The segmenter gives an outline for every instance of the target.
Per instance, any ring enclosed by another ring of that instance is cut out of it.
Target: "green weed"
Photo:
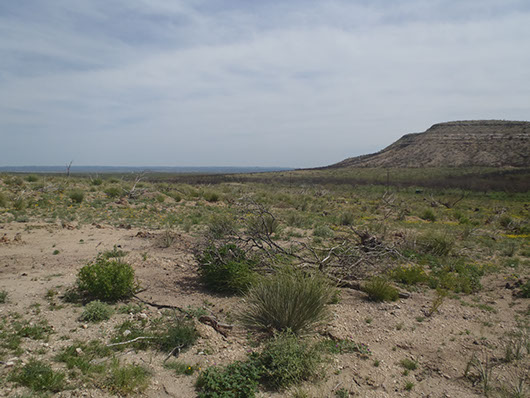
[[[96,301],[89,302],[85,307],[79,319],[86,322],[93,322],[95,323],[110,319],[114,311],[112,307],[105,303],[98,300],[94,300]]]
[[[242,322],[247,326],[279,331],[289,330],[295,333],[308,332],[317,325],[327,319],[328,315],[327,305],[330,301],[334,289],[325,278],[315,275],[307,274],[302,271],[283,269],[270,276],[262,279],[254,285],[245,296],[245,308],[241,315]]]
[[[399,291],[393,286],[383,277],[374,277],[365,283],[363,287],[363,291],[368,295],[369,300],[378,302],[385,301],[394,301],[398,299],[399,295]]]

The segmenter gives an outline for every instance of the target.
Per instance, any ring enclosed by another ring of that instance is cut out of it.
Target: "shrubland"
[[[111,330],[103,341],[70,340],[53,358],[30,358],[5,372],[9,385],[22,386],[36,393],[56,393],[80,382],[111,394],[125,395],[145,392],[154,374],[145,366],[120,360],[120,353],[129,349],[163,356],[155,358],[177,377],[193,377],[199,397],[251,397],[268,390],[286,392],[290,387],[310,384],[330,374],[328,364],[340,355],[351,355],[360,360],[370,357],[372,351],[360,341],[332,336],[328,329],[334,318],[334,305],[340,301],[340,291],[354,292],[365,304],[382,311],[404,305],[412,293],[433,297],[421,314],[412,315],[413,328],[439,316],[448,300],[492,314],[497,309],[477,299],[490,279],[506,285],[514,299],[527,300],[530,295],[529,195],[522,180],[514,189],[491,190],[505,185],[497,174],[489,183],[480,170],[474,170],[475,175],[459,170],[392,170],[390,185],[387,176],[376,170],[363,170],[355,175],[340,170],[299,172],[241,176],[144,176],[141,181],[133,176],[0,176],[0,223],[28,225],[40,223],[78,230],[96,225],[127,229],[136,228],[156,236],[156,249],[171,253],[183,235],[193,241],[194,271],[200,293],[231,301],[233,315],[222,314],[235,327],[259,337],[246,356],[221,364],[207,366],[167,359],[190,350],[202,340],[197,323],[219,328],[212,319],[213,305],[194,308],[175,307],[144,319],[137,316],[145,311],[135,296],[143,289],[130,255],[116,246],[85,262],[76,272],[76,281],[60,299],[67,310],[76,310],[76,322],[96,324]],[[483,344],[488,356],[472,356],[465,377],[470,381],[467,387],[480,386],[486,392],[526,391],[527,380],[525,374],[509,386],[491,377],[492,372],[506,374],[528,363],[528,326],[522,314],[517,331],[503,335],[495,343]],[[0,360],[23,354],[28,341],[49,340],[54,332],[44,319],[27,319],[2,311],[0,322]],[[407,377],[420,372],[422,361],[406,358],[394,365]],[[0,307],[11,305],[11,294],[1,289]],[[415,390],[418,382],[403,379],[404,391]],[[364,317],[367,327],[375,323],[372,315]],[[150,251],[142,252],[143,262],[149,263]],[[347,389],[337,388],[336,396],[349,394]],[[374,368],[386,360],[374,357]],[[399,322],[396,331],[405,327]]]

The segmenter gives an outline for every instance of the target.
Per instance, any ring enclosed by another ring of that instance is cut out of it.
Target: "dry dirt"
[[[337,390],[345,387],[356,397],[466,397],[483,396],[479,388],[463,377],[466,365],[474,351],[480,354],[487,345],[500,356],[502,351],[501,337],[516,326],[516,311],[525,311],[529,301],[512,297],[512,291],[505,289],[502,274],[492,274],[483,281],[484,289],[476,297],[483,303],[495,308],[495,312],[464,305],[457,299],[447,297],[438,314],[420,321],[430,307],[434,297],[433,291],[413,292],[410,298],[391,303],[375,304],[366,301],[361,292],[343,289],[340,303],[332,306],[333,318],[325,333],[367,344],[372,353],[366,360],[355,354],[337,355],[331,358],[322,379],[301,387],[313,397],[334,397]],[[128,252],[127,261],[133,265],[144,291],[138,294],[146,300],[162,304],[199,307],[205,305],[221,320],[231,319],[241,301],[237,298],[211,295],[203,290],[197,280],[196,265],[191,249],[194,238],[182,234],[170,248],[161,248],[158,239],[137,236],[140,230],[92,226],[70,229],[48,224],[13,224],[0,225],[0,236],[6,235],[8,243],[0,243],[0,289],[9,292],[9,302],[0,305],[0,314],[16,311],[27,319],[46,318],[55,330],[48,343],[26,340],[23,345],[25,352],[19,359],[26,361],[31,357],[46,359],[59,369],[61,365],[50,360],[60,349],[75,340],[107,339],[115,325],[127,318],[140,315],[115,314],[108,322],[84,325],[77,320],[81,308],[68,304],[62,309],[51,311],[45,296],[48,289],[55,288],[61,293],[74,283],[77,271],[100,252],[118,245]],[[244,357],[250,348],[245,330],[236,326],[226,339],[209,326],[196,322],[201,338],[195,346],[180,355],[181,360],[205,368],[214,364],[225,364]],[[145,365],[154,374],[150,387],[143,393],[149,397],[195,397],[194,382],[197,376],[176,376],[161,365],[167,354],[146,351],[136,352],[125,351],[120,360]],[[99,397],[110,396],[103,391],[81,387],[60,393],[58,397]],[[405,376],[399,362],[406,357],[418,361],[418,369]],[[278,397],[291,396],[291,391],[273,393],[264,391],[257,396]],[[0,396],[15,396],[21,389],[3,388]],[[145,311],[146,317],[157,317],[158,309],[148,306]],[[502,378],[507,378],[500,363],[494,372]],[[414,383],[413,391],[405,391],[404,386],[408,380]],[[41,303],[41,313],[37,316],[31,305]],[[142,230],[155,236],[159,232]],[[463,298],[472,304],[471,295]],[[0,375],[5,375],[8,369],[2,369]],[[13,240],[18,233],[21,239]]]

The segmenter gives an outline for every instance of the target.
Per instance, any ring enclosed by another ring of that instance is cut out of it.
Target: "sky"
[[[530,0],[328,0],[5,0],[0,2],[0,166],[41,165],[61,165],[73,161],[73,165],[144,166],[231,166],[314,167],[336,163],[344,158],[379,151],[406,133],[426,131],[432,124],[454,120],[485,119],[530,120]]]

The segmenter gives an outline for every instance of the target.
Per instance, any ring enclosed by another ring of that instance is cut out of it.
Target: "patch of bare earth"
[[[458,298],[446,298],[439,312],[430,317],[426,316],[434,299],[434,291],[413,292],[410,298],[391,303],[376,304],[366,301],[362,292],[343,289],[341,303],[332,306],[333,319],[322,333],[338,338],[350,338],[369,347],[372,354],[364,358],[356,354],[335,355],[331,358],[321,379],[302,387],[313,397],[334,397],[336,391],[344,388],[361,397],[482,397],[481,389],[462,376],[473,353],[480,355],[487,349],[502,357],[501,337],[516,326],[516,314],[525,310],[526,301],[512,297],[511,290],[505,289],[501,274],[494,274],[483,281],[485,288],[471,301],[470,295],[462,299],[471,304],[482,303],[484,309],[462,304]],[[212,295],[202,289],[198,281],[191,236],[179,235],[170,248],[162,248],[156,236],[160,231],[93,226],[70,229],[48,224],[6,224],[0,230],[0,235],[7,236],[7,242],[0,243],[0,289],[8,292],[8,302],[0,305],[0,315],[16,312],[31,321],[46,319],[54,330],[47,342],[23,339],[23,354],[5,360],[0,367],[0,377],[5,377],[14,363],[35,358],[45,359],[59,370],[63,365],[52,360],[59,350],[77,340],[85,341],[97,339],[107,343],[116,325],[129,318],[139,317],[156,318],[161,312],[149,304],[141,314],[116,314],[108,321],[96,324],[86,324],[78,320],[82,308],[66,303],[61,309],[52,309],[45,293],[55,288],[61,296],[74,282],[78,270],[100,252],[112,249],[115,244],[128,252],[126,260],[133,265],[143,290],[138,296],[149,302],[188,308],[205,307],[221,321],[234,322],[236,309],[243,304],[239,298]],[[179,360],[204,368],[216,364],[225,364],[244,357],[251,348],[246,329],[236,326],[225,338],[210,326],[195,321],[201,337],[192,348],[180,354]],[[177,376],[162,365],[168,354],[149,351],[126,350],[118,355],[126,363],[142,364],[153,373],[151,384],[144,394],[149,397],[194,397],[196,374]],[[94,397],[112,396],[104,391],[70,380],[74,388],[55,395],[59,397],[89,396]],[[417,368],[406,375],[400,363],[405,358],[418,362]],[[9,385],[0,388],[0,396],[14,396],[23,390]],[[291,396],[289,391],[275,393],[264,391],[259,396],[268,397]],[[415,384],[410,392],[405,390],[406,381]]]

